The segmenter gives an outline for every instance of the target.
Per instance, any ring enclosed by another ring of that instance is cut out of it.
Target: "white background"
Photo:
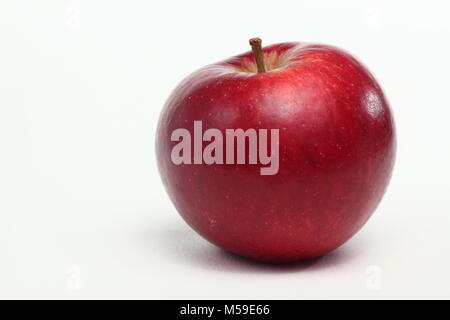
[[[444,1],[162,1],[99,1],[95,0],[5,1],[0,7],[0,298],[268,298],[450,298],[450,105],[449,100],[450,38],[449,1]],[[200,67],[248,50],[248,38],[260,36],[265,44],[288,41],[307,41],[337,45],[351,52],[367,65],[383,86],[394,111],[398,133],[398,156],[393,178],[385,198],[367,225],[343,247],[317,261],[277,266],[256,263],[227,254],[209,244],[189,229],[176,212],[162,187],[155,163],[154,139],[158,115],[169,93],[183,77]]]

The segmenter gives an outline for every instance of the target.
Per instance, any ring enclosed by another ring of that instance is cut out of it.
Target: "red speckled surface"
[[[373,213],[381,199],[391,176],[395,155],[395,130],[389,106],[377,82],[363,66],[348,54],[336,48],[322,45],[288,43],[264,47],[265,57],[286,57],[281,68],[258,74],[240,72],[251,67],[253,57],[250,52],[223,62],[206,67],[192,74],[179,85],[168,99],[160,118],[156,141],[157,158],[161,177],[172,201],[184,220],[203,237],[220,247],[243,256],[270,262],[285,262],[322,255],[340,246],[359,230]],[[170,157],[172,148],[176,143],[170,140],[171,132],[178,128],[187,128],[193,136],[193,122],[202,119],[204,129],[217,128],[223,131],[229,128],[280,129],[280,161],[278,174],[270,176],[260,176],[260,165],[201,165],[173,164]]]

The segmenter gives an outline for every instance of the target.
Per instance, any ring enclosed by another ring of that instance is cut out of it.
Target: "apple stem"
[[[266,70],[265,66],[264,61],[261,43],[262,42],[260,38],[253,38],[249,40],[249,42],[252,48],[253,53],[255,57],[257,68],[257,72],[260,73],[265,72]]]

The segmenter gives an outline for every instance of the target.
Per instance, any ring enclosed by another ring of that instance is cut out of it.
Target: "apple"
[[[205,67],[188,76],[173,92],[163,108],[158,125],[156,139],[157,162],[163,183],[178,212],[195,231],[212,243],[235,254],[266,262],[287,262],[324,255],[342,245],[365,224],[381,200],[390,179],[394,163],[396,146],[394,121],[389,105],[381,88],[369,71],[351,55],[333,46],[302,43],[284,43],[261,47],[260,38],[250,39],[251,51]],[[240,145],[236,143],[238,130],[244,135]],[[274,169],[264,175],[261,169],[270,166]],[[267,159],[271,154],[273,161],[270,165]],[[264,142],[266,151],[260,152]]]

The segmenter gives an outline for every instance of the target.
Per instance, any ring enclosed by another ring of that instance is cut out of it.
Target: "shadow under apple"
[[[209,243],[187,227],[180,226],[176,229],[168,229],[152,230],[152,241],[157,241],[158,249],[164,251],[164,254],[169,258],[198,267],[223,272],[253,273],[257,272],[266,273],[301,272],[307,272],[316,271],[333,268],[348,262],[358,255],[361,245],[361,239],[358,240],[359,245],[355,246],[349,243],[321,257],[288,263],[275,264],[260,262],[231,253],[217,247]]]

